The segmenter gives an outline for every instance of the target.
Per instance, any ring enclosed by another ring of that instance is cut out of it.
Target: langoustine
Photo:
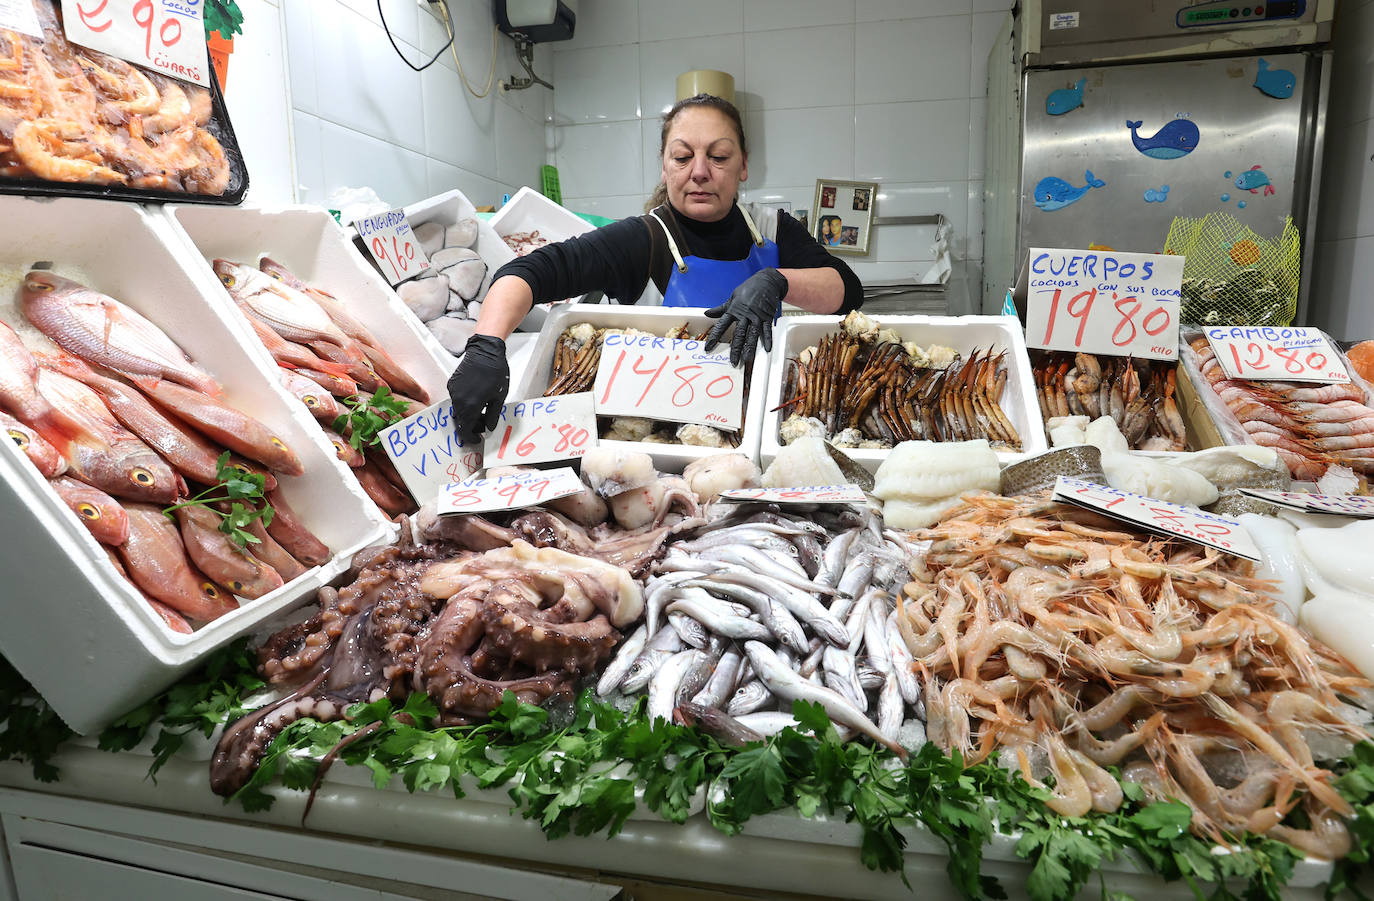
[[[1193,809],[1193,830],[1216,841],[1248,830],[1298,842],[1309,853],[1336,857],[1342,848],[1343,826],[1325,824],[1320,842],[1277,827],[1294,805],[1305,802],[1313,822],[1350,815],[1350,807],[1331,786],[1333,774],[1316,763],[1319,756],[1367,737],[1360,725],[1369,715],[1348,700],[1370,704],[1370,685],[1345,660],[1280,619],[1248,562],[1179,542],[1140,537],[1114,521],[1037,497],[1011,499],[974,496],[934,527],[912,534],[932,544],[904,591],[898,619],[909,650],[924,677],[930,739],[974,762],[1001,748],[1032,782],[1051,771],[1057,782],[1049,805],[1064,816],[1075,816],[1121,803],[1103,767],[1117,764],[1154,799],[1179,798]],[[1307,789],[1306,797],[1280,790],[1284,781]],[[1236,769],[1256,780],[1242,784]]]

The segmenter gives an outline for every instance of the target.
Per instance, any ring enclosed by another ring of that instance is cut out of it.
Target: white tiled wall
[[[553,44],[553,153],[567,207],[613,217],[637,215],[659,176],[658,147],[660,116],[675,100],[676,75],[694,69],[717,69],[733,74],[751,151],[745,200],[789,201],[794,209],[811,209],[817,177],[880,182],[876,216],[942,213],[952,222],[957,268],[976,280],[980,271],[986,54],[1011,0],[631,0],[581,0],[574,40]],[[845,258],[865,280],[921,278],[932,263],[933,226],[876,227],[868,256]]]
[[[1370,293],[1374,282],[1374,0],[1340,0],[1333,29],[1333,63],[1319,210],[1318,242],[1312,284],[1311,320],[1344,341],[1374,337],[1374,306]]]
[[[288,61],[295,168],[294,196],[300,202],[327,205],[330,194],[339,188],[369,186],[394,207],[457,187],[475,204],[499,205],[502,193],[514,193],[521,185],[539,186],[541,166],[547,159],[546,123],[552,107],[551,92],[539,86],[503,94],[495,82],[523,72],[514,58],[512,42],[502,34],[496,40],[495,79],[487,96],[478,100],[463,85],[450,52],[423,73],[414,72],[397,57],[383,30],[376,0],[278,0]],[[494,29],[490,3],[485,0],[449,0],[459,58],[469,83],[479,92],[485,86],[492,63]],[[385,20],[401,53],[417,65],[424,62],[448,40],[442,24],[414,0],[382,0]],[[552,53],[543,44],[535,49],[535,71],[547,78],[552,72]],[[638,164],[638,129],[633,147],[626,154]]]

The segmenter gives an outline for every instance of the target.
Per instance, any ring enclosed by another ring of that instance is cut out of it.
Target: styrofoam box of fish
[[[583,304],[564,304],[555,308],[539,335],[524,372],[516,375],[510,400],[541,396],[549,384],[553,357],[558,339],[567,328],[587,322],[596,328],[629,328],[661,335],[678,325],[686,324],[693,334],[700,334],[717,322],[692,309]],[[760,437],[765,418],[764,413],[765,380],[769,372],[765,356],[762,352],[755,355],[746,405],[742,441],[738,447],[717,448],[687,445],[599,440],[599,446],[650,454],[659,472],[680,474],[688,464],[698,459],[720,453],[741,453],[757,463]]]
[[[1046,451],[1048,447],[1023,333],[1014,317],[976,315],[953,317],[914,315],[869,317],[883,329],[894,329],[903,341],[914,341],[924,348],[934,343],[950,347],[966,358],[975,350],[1007,351],[1006,364],[1009,375],[999,403],[1023,442],[1021,452],[997,451],[1000,462],[1012,462]],[[842,317],[831,315],[782,316],[774,332],[774,350],[770,358],[766,410],[760,446],[760,464],[766,469],[781,448],[779,429],[787,415],[776,410],[782,402],[787,362],[807,347],[815,345],[826,335],[840,330]],[[873,473],[887,456],[888,449],[843,448],[844,453]]]
[[[161,217],[137,205],[81,198],[37,199],[0,196],[0,218],[22,225],[23,239],[0,247],[0,314],[33,349],[53,348],[23,315],[19,297],[24,274],[38,263],[49,263],[50,271],[120,300],[152,321],[222,385],[227,403],[261,421],[300,456],[305,474],[278,477],[279,488],[305,524],[333,551],[333,558],[287,584],[185,635],[171,632],[143,597],[113,568],[105,552],[12,442],[0,442],[0,505],[9,519],[0,559],[7,583],[0,600],[7,627],[0,629],[0,651],[31,682],[71,728],[82,733],[93,732],[167,686],[212,651],[277,613],[312,601],[316,590],[342,574],[362,547],[393,541],[396,529],[355,484],[304,407],[277,384],[270,359],[239,316],[226,317],[217,284],[166,227]]]
[[[529,187],[524,185],[491,219],[489,224],[501,238],[517,233],[537,231],[552,244],[595,230],[595,226]],[[536,306],[521,324],[521,330],[538,331],[545,321],[540,316],[547,316],[559,307],[559,302],[550,305]],[[511,250],[509,259],[515,259],[517,255]]]
[[[256,268],[263,254],[281,264],[308,285],[335,296],[374,336],[391,357],[422,384],[433,403],[446,395],[446,381],[456,362],[395,294],[383,278],[362,259],[344,231],[325,209],[311,206],[251,207],[215,207],[200,205],[170,205],[162,208],[166,220],[193,254],[192,260],[205,278],[215,279],[216,298],[225,310],[233,310],[232,302],[210,269],[210,262],[219,257]]]
[[[404,212],[413,230],[419,226],[430,223],[436,223],[448,226],[469,218],[477,220],[477,241],[472,247],[487,265],[487,273],[482,283],[478,296],[479,300],[484,296],[494,274],[502,265],[514,259],[515,255],[489,221],[477,216],[475,207],[463,193],[455,189],[404,207]]]

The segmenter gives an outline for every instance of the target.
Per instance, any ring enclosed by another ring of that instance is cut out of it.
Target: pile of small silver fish
[[[648,694],[650,715],[697,725],[726,742],[742,745],[794,725],[792,701],[801,700],[822,704],[842,736],[864,735],[902,756],[926,742],[919,715],[920,687],[895,618],[894,595],[905,577],[909,548],[898,534],[882,530],[880,517],[870,512],[788,514],[775,507],[717,502],[708,511],[707,524],[675,538],[645,584],[645,621],[627,638],[602,675],[596,689],[601,696]]]

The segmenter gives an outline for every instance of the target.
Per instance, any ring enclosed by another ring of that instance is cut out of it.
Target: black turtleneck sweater
[[[535,303],[551,302],[599,290],[619,303],[635,304],[651,277],[662,293],[674,266],[661,228],[644,217],[630,217],[558,243],[546,245],[501,267],[492,280],[508,275],[518,276],[531,286]],[[748,256],[753,239],[737,205],[718,222],[701,222],[682,215],[672,215],[681,254],[719,260],[741,260]],[[840,274],[845,288],[840,314],[861,307],[863,296],[860,280],[844,262],[828,253],[798,222],[785,212],[779,212],[776,234],[780,269],[832,268]],[[653,241],[661,245],[654,253]]]

